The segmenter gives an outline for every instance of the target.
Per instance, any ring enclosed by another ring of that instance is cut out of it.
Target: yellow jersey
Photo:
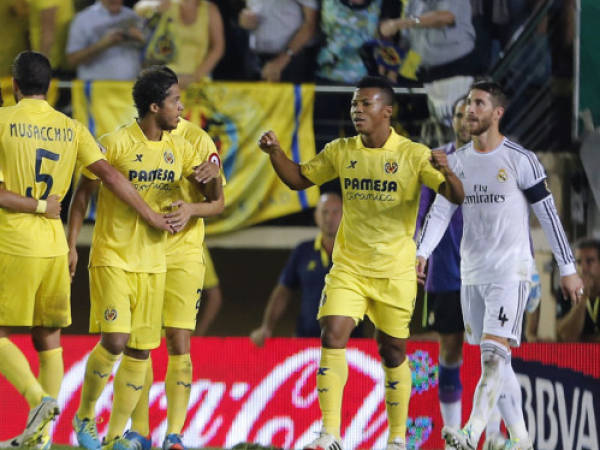
[[[197,154],[189,143],[179,136],[164,131],[160,141],[149,141],[136,121],[100,138],[100,143],[105,148],[108,161],[130,181],[147,204],[157,212],[167,213],[179,187],[181,179],[190,175],[195,167],[201,162]],[[101,185],[98,200],[97,218],[94,230],[90,255],[90,267],[99,267],[104,266],[117,267],[130,272],[158,273],[166,271],[165,249],[167,233],[152,227],[145,222],[134,209],[124,203],[105,187]]]
[[[177,262],[189,257],[194,258],[200,257],[203,253],[202,246],[204,239],[204,218],[192,218],[183,230],[167,238],[167,265]],[[171,133],[182,137],[191,144],[200,162],[210,161],[217,162],[220,167],[220,161],[216,147],[211,137],[200,127],[184,119],[180,119],[177,128]],[[175,191],[176,195],[173,200],[182,200],[188,203],[202,202],[206,199],[191,182],[184,178],[179,185],[179,190]],[[226,182],[222,176],[223,184]]]
[[[68,191],[76,162],[86,167],[104,157],[94,139],[83,125],[52,108],[45,100],[25,98],[13,106],[0,108],[0,165],[5,189],[21,195],[45,200],[50,195],[57,195],[62,199]],[[39,214],[18,213],[0,209],[0,252],[16,255],[36,257],[53,257],[69,253],[63,226],[61,221],[48,219]]]
[[[70,22],[74,15],[73,0],[27,0],[29,4],[29,21],[31,48],[36,51],[41,51],[41,38],[42,34],[41,25],[41,12],[48,9],[56,8],[54,32],[54,40],[48,57],[50,61],[52,68],[56,69],[64,66],[65,51]]]
[[[427,147],[400,136],[392,128],[390,136],[381,148],[366,148],[359,136],[338,139],[331,142],[311,160],[301,166],[301,172],[309,180],[318,185],[339,176],[342,191],[343,203],[343,217],[337,233],[332,257],[334,265],[356,274],[377,278],[416,279],[415,262],[416,247],[413,241],[422,183],[436,191],[445,179],[429,162],[431,151]]]

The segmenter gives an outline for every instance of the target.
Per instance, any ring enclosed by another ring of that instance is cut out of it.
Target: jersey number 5
[[[43,159],[45,158],[54,161],[58,161],[60,155],[44,149],[39,148],[36,149],[35,180],[37,184],[42,182],[46,184],[46,190],[39,199],[46,200],[50,192],[53,185],[53,179],[51,175],[40,172]],[[32,187],[28,187],[25,194],[29,197],[32,197]]]

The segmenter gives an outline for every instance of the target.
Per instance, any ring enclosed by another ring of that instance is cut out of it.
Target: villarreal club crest
[[[384,165],[384,167],[385,173],[391,175],[396,173],[398,169],[398,163],[395,161],[387,161]]]

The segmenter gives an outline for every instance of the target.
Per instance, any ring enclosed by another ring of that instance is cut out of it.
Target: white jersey
[[[462,207],[464,228],[461,246],[461,277],[463,285],[472,285],[529,280],[532,263],[531,245],[529,230],[529,215],[528,200],[523,192],[544,182],[547,175],[535,154],[504,138],[501,144],[494,150],[484,153],[476,151],[471,142],[447,157],[451,168],[462,181],[465,195]],[[543,211],[542,224],[556,256],[565,273],[574,271],[573,258],[553,203],[552,197],[549,193],[533,205],[537,216]],[[417,255],[428,257],[439,241],[438,234],[444,232],[448,219],[457,207],[438,195],[425,222]]]

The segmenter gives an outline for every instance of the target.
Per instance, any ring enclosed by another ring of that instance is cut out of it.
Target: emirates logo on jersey
[[[169,164],[173,164],[175,159],[174,156],[173,152],[169,150],[168,150],[163,153],[164,158],[165,162]]]
[[[507,181],[508,177],[507,173],[505,169],[501,169],[498,171],[497,178],[498,181],[503,183],[503,182]]]
[[[397,172],[398,168],[398,163],[395,161],[387,161],[384,166],[384,169],[387,174],[394,174]]]
[[[116,320],[118,314],[115,308],[111,307],[109,307],[105,309],[104,314],[104,319],[107,321],[112,321]]]

